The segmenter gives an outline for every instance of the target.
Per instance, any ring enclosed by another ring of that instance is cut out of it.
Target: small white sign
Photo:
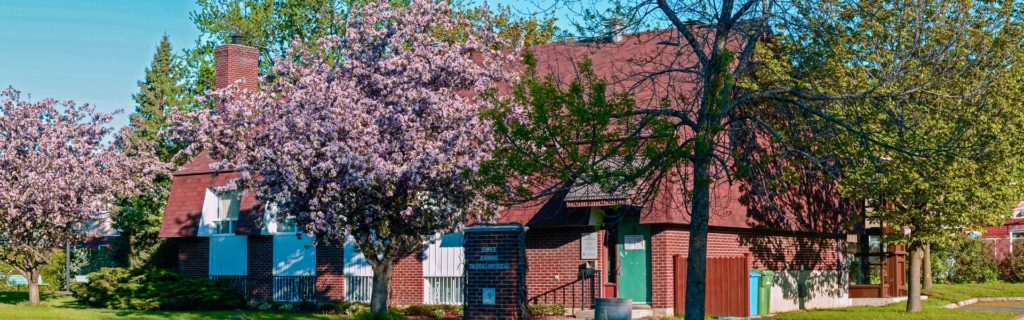
[[[597,232],[590,232],[588,233],[581,233],[581,245],[580,260],[598,260],[598,236]]]
[[[625,250],[645,250],[645,237],[642,235],[625,235],[624,242]]]
[[[494,305],[496,296],[495,288],[482,288],[482,304],[485,305]]]

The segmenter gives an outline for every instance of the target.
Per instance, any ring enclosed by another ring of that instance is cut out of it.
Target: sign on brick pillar
[[[496,225],[465,227],[464,252],[465,269],[464,319],[528,319],[529,315],[526,308],[527,298],[526,278],[527,268],[525,245],[525,236],[526,228],[517,224],[512,225]]]

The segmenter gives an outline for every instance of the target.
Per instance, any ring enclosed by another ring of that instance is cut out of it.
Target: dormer
[[[212,188],[207,188],[205,194],[201,217],[201,222],[197,236],[216,236],[235,235],[237,232],[237,228],[241,203],[239,193],[235,191],[220,192]]]

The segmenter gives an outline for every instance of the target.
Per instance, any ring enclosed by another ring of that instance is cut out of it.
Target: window
[[[285,215],[276,217],[276,222],[275,226],[276,228],[275,233],[293,233],[297,232],[297,226],[295,217],[291,215]]]
[[[234,234],[239,213],[240,201],[237,192],[225,192],[218,195],[216,210],[216,215],[213,221],[213,229],[212,233],[217,234]]]
[[[264,215],[265,226],[264,227],[264,232],[271,234],[281,234],[294,233],[298,232],[297,224],[294,215],[283,213],[281,209],[275,204],[272,203],[267,205]]]
[[[867,284],[877,284],[881,283],[881,277],[883,269],[883,257],[886,253],[886,246],[880,235],[862,235],[864,236],[854,237],[858,241],[850,241],[847,250],[850,260],[849,270],[850,274],[850,281],[854,284],[862,285]]]
[[[1013,218],[1024,218],[1024,209],[1015,209],[1013,212]]]

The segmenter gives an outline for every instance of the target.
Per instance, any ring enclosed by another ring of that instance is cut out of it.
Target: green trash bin
[[[758,315],[765,316],[769,314],[771,297],[771,290],[775,273],[767,270],[760,270],[761,275],[758,298],[759,298],[758,305]]]

